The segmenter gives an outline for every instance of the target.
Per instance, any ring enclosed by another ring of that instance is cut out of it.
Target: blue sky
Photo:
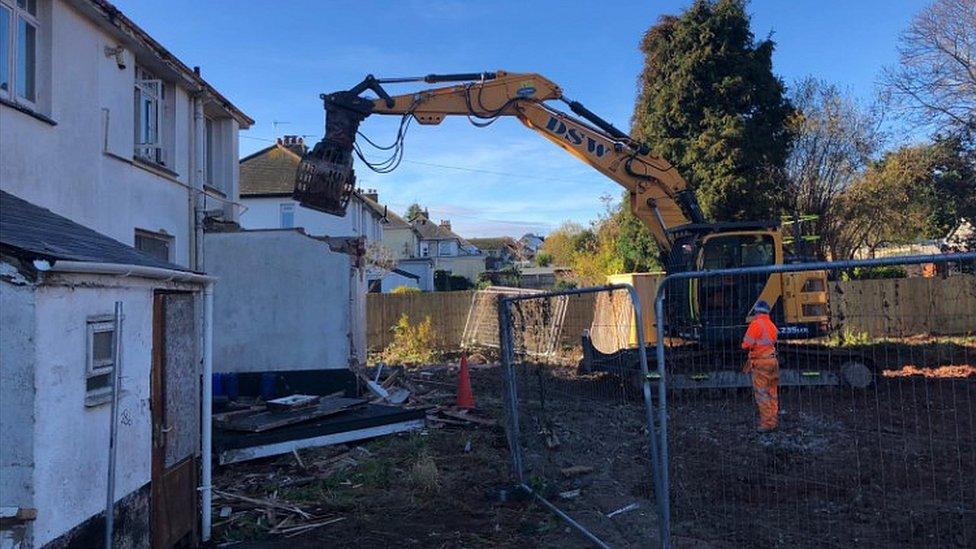
[[[116,6],[190,66],[201,65],[204,77],[258,122],[241,136],[241,156],[265,147],[279,134],[305,135],[307,141],[317,141],[322,135],[323,114],[318,94],[352,87],[367,73],[385,77],[503,69],[514,72],[538,72],[557,82],[566,94],[622,128],[628,128],[642,62],[637,46],[644,31],[663,14],[676,13],[691,2],[674,0],[597,2],[541,0],[523,1],[289,1],[167,1],[164,5],[150,0],[116,0]],[[566,219],[586,223],[602,209],[601,195],[619,196],[620,188],[513,120],[502,120],[487,129],[477,129],[460,117],[436,126],[412,125],[407,137],[404,163],[391,174],[376,174],[359,164],[356,171],[361,186],[378,189],[381,201],[400,213],[414,200],[428,207],[433,219],[451,219],[456,232],[469,237],[549,231]],[[896,37],[928,2],[921,0],[753,0],[749,6],[754,33],[761,38],[771,34],[777,43],[773,69],[788,85],[807,74],[833,82],[865,102],[872,100],[881,68],[896,61]],[[373,116],[362,128],[375,142],[391,143],[398,122],[391,117]],[[406,85],[389,88],[394,94],[411,91]]]

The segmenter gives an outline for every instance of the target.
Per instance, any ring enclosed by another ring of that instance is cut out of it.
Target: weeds
[[[424,492],[433,492],[439,490],[441,483],[440,472],[432,456],[425,449],[414,463],[407,474],[407,482],[412,486],[419,489]]]
[[[428,364],[438,362],[441,356],[436,349],[430,316],[426,317],[423,321],[416,325],[412,325],[409,318],[405,313],[391,329],[394,335],[393,340],[379,356],[381,361],[394,364],[413,365]]]
[[[862,346],[872,343],[872,339],[867,332],[858,332],[845,328],[831,335],[827,342],[827,346],[838,347]]]

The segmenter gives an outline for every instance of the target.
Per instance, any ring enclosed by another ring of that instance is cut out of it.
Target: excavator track
[[[861,389],[869,387],[875,380],[875,367],[870,358],[857,351],[808,343],[798,344],[788,343],[780,346],[780,387],[824,386],[841,386]],[[668,387],[677,390],[734,389],[752,387],[751,377],[742,371],[743,354],[726,348],[711,347],[692,342],[669,347],[666,354]],[[583,358],[579,365],[580,373],[587,374],[606,372],[618,376],[631,383],[641,383],[638,348],[625,348],[612,353],[604,353],[595,348],[588,334],[582,336]],[[656,347],[650,346],[645,348],[648,359],[648,378],[654,385],[660,381],[656,358]]]

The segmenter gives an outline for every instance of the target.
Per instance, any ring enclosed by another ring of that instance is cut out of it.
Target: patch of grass
[[[407,482],[412,486],[424,492],[433,492],[439,490],[441,483],[441,475],[436,463],[430,454],[424,450],[410,468],[407,474]]]
[[[360,463],[350,477],[350,481],[354,484],[362,484],[366,486],[380,488],[389,488],[392,484],[394,468],[394,464],[393,460],[386,458],[375,458],[360,462]]]
[[[267,527],[263,522],[263,517],[254,515],[249,513],[242,518],[231,523],[220,529],[217,538],[225,542],[258,541],[268,538]]]

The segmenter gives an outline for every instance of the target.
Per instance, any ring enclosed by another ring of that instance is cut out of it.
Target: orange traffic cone
[[[458,382],[456,407],[460,409],[473,409],[475,405],[473,394],[470,381],[470,373],[466,355],[462,355],[460,362],[460,366]]]

